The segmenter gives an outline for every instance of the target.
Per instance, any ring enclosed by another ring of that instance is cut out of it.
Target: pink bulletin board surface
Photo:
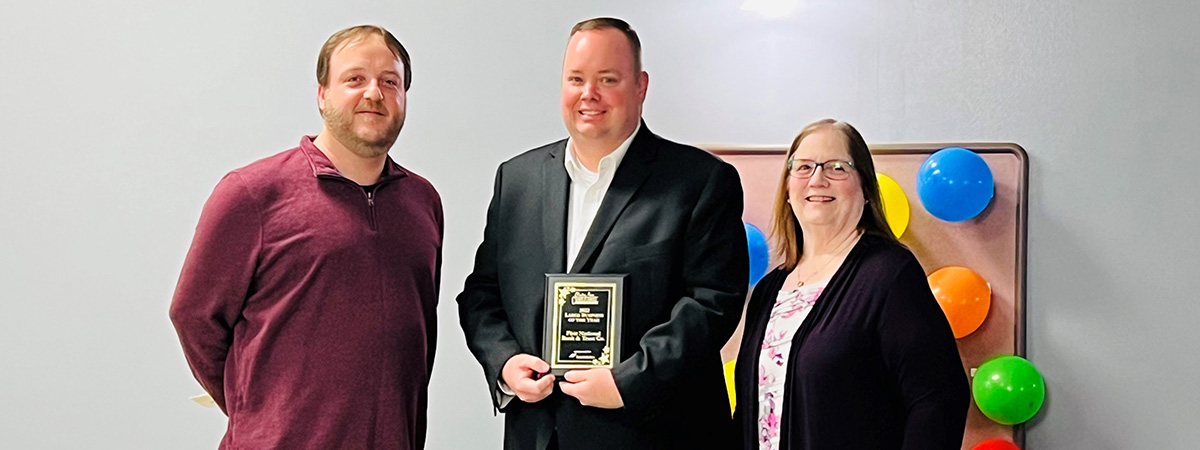
[[[945,266],[964,266],[977,273],[989,282],[992,292],[991,305],[986,319],[978,330],[956,341],[966,373],[972,374],[974,368],[998,355],[1025,355],[1025,292],[1028,160],[1021,146],[1009,143],[947,143],[943,144],[894,144],[870,146],[877,172],[888,176],[898,183],[908,198],[911,222],[899,240],[914,253],[927,274]],[[991,203],[975,218],[961,222],[947,222],[933,216],[923,208],[916,187],[917,172],[925,159],[938,150],[947,147],[962,147],[973,151],[984,159],[993,174],[995,190]],[[745,197],[744,221],[756,226],[765,233],[773,250],[769,227],[776,190],[784,171],[786,147],[759,147],[728,145],[708,145],[703,147],[735,166],[740,175]],[[1024,426],[1005,426],[992,421],[983,415],[972,401],[969,412],[962,449],[969,450],[983,440],[999,437],[1012,439],[1019,447],[1024,447]],[[769,268],[779,264],[773,256]]]

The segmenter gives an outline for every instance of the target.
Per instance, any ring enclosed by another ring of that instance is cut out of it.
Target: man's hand
[[[624,404],[616,385],[610,369],[588,369],[586,370],[574,370],[566,372],[564,376],[565,382],[560,385],[562,392],[579,400],[582,405],[610,409],[622,408]]]
[[[516,354],[507,361],[502,369],[501,378],[520,400],[529,403],[539,402],[553,392],[554,376],[549,373],[550,368],[549,364],[537,357],[527,354]],[[539,374],[545,374],[538,378],[534,378]]]

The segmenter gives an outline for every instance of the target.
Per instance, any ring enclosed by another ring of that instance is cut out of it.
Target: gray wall
[[[7,4],[0,20],[0,127],[5,168],[0,184],[0,447],[28,449],[212,449],[223,431],[224,417],[185,400],[197,392],[167,317],[168,303],[202,203],[224,172],[294,145],[301,134],[319,130],[313,69],[317,48],[331,32],[369,21],[390,27],[412,51],[415,71],[408,124],[391,155],[430,179],[444,196],[447,228],[439,353],[432,385],[429,449],[498,448],[502,420],[492,416],[480,370],[466,351],[453,304],[480,238],[495,165],[519,152],[565,135],[558,111],[558,72],[567,31],[578,20],[601,14],[625,17],[641,32],[651,82],[645,116],[656,133],[685,142],[787,143],[804,123],[827,115],[849,120],[872,142],[1009,141],[1023,145],[1030,157],[1028,353],[1049,381],[1048,403],[1029,428],[1029,449],[1179,449],[1200,447],[1200,362],[1196,357],[1200,283],[1196,127],[1200,120],[1200,6],[1191,1],[812,1],[790,18],[772,21],[738,10],[739,0],[695,2],[422,2],[348,1],[316,3],[216,0],[198,2],[50,0]]]

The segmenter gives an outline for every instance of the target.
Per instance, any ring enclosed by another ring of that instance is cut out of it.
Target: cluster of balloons
[[[990,169],[984,160],[974,152],[960,147],[948,147],[934,153],[924,161],[917,174],[917,191],[922,204],[931,215],[949,222],[960,222],[974,218],[990,204],[994,191],[994,180]],[[884,214],[892,233],[899,239],[905,231],[910,219],[910,206],[907,196],[895,180],[881,173],[877,174]]]
[[[976,217],[991,203],[995,189],[993,176],[986,162],[972,151],[958,147],[948,147],[935,152],[925,160],[918,172],[916,183],[918,195],[924,208],[932,215],[947,222],[962,222]],[[1018,356],[1001,356],[988,361],[976,369],[972,385],[972,392],[976,405],[985,416],[1002,425],[1014,425],[1028,421],[1039,411],[1044,401],[1045,391],[1044,379],[1031,362]],[[991,286],[983,277],[966,267],[948,266],[934,271],[928,278],[932,292],[946,315],[956,340],[978,331],[987,316],[991,305]],[[906,194],[895,180],[881,173],[877,174],[884,215],[892,233],[898,238],[904,234],[910,221],[910,205]],[[749,285],[756,284],[765,274],[769,261],[768,245],[764,233],[753,225],[744,223],[750,262]],[[988,439],[974,446],[972,450],[1020,450],[1013,442],[1003,439]],[[732,361],[726,367],[726,377],[731,379]]]

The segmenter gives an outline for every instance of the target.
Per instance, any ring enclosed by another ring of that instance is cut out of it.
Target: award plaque
[[[543,342],[543,359],[548,362],[554,375],[561,376],[568,370],[598,368],[613,368],[619,360],[623,292],[626,275],[596,274],[547,274]]]

